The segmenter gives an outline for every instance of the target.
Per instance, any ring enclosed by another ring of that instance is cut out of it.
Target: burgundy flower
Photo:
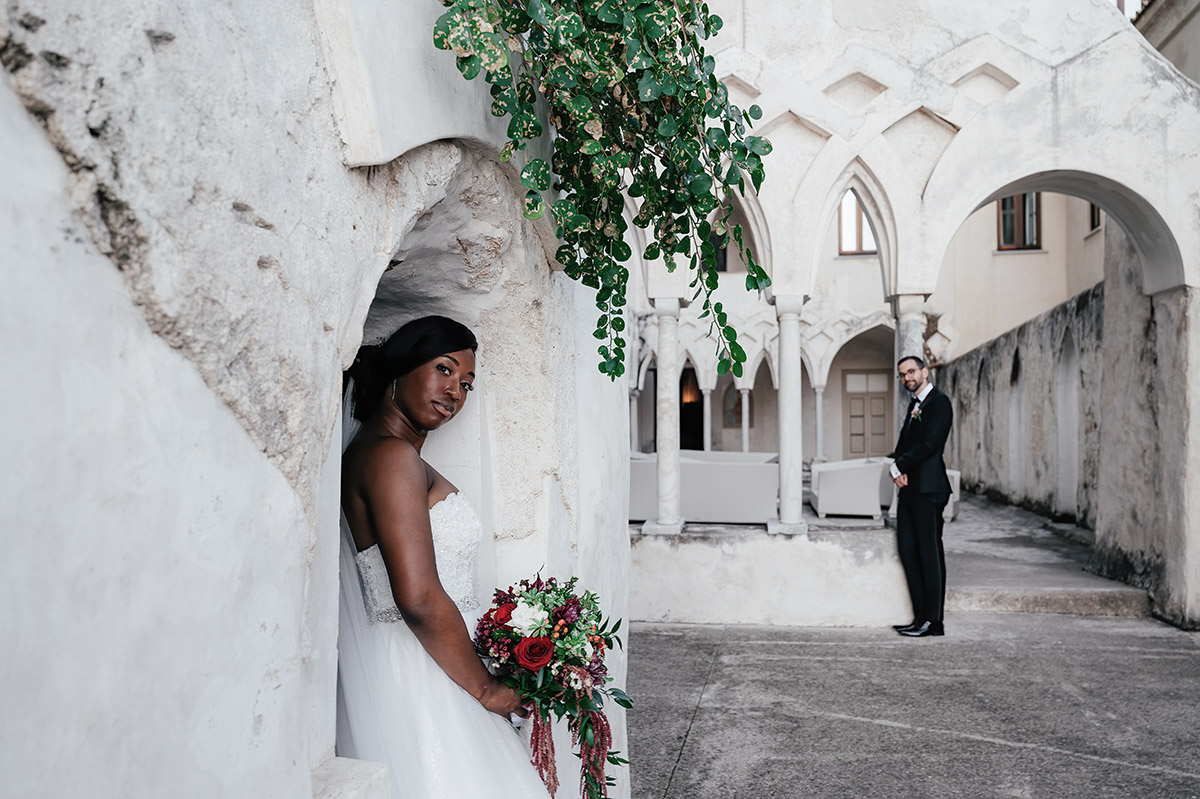
[[[512,602],[507,602],[496,608],[493,618],[494,622],[498,625],[507,626],[511,620],[512,612],[516,609],[516,604]]]
[[[562,621],[568,624],[574,624],[579,620],[582,610],[580,603],[577,597],[572,596],[561,606],[557,608],[552,612],[552,616],[555,621]]]
[[[551,661],[554,650],[553,642],[549,639],[544,637],[535,637],[521,640],[515,647],[513,651],[519,665],[531,671],[535,672],[545,666]]]
[[[607,676],[607,668],[598,652],[592,659],[586,668],[588,672],[592,677],[594,682],[598,685],[603,685],[605,677]]]

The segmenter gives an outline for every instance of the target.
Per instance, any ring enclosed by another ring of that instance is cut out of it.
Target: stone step
[[[946,611],[951,612],[991,612],[1060,614],[1092,616],[1148,617],[1152,614],[1149,599],[1145,591],[1131,587],[1115,584],[1111,587],[1091,589],[1069,588],[984,588],[976,587],[948,588],[946,598]]]

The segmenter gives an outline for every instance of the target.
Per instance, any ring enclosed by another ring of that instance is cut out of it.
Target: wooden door
[[[885,371],[843,372],[844,389],[843,440],[843,450],[845,459],[885,456],[893,447],[891,424],[891,384],[890,373]]]

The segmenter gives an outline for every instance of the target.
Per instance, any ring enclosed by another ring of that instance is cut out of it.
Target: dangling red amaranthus
[[[532,763],[553,798],[559,785],[556,771],[555,754],[552,726],[548,717],[544,717],[536,708],[533,713],[533,723],[531,734]]]

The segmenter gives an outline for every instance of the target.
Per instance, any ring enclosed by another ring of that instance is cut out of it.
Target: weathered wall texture
[[[1141,291],[1142,261],[1121,228],[1113,223],[1105,229],[1105,282],[940,368],[936,379],[954,400],[956,417],[949,449],[951,467],[961,469],[965,487],[1051,515],[1072,518],[1095,530],[1094,571],[1149,589],[1157,613],[1185,625],[1195,625],[1194,571],[1196,567],[1193,443],[1195,382],[1194,299],[1186,287],[1148,296]]]
[[[1099,467],[1102,366],[1101,337],[1103,327],[1104,287],[1102,283],[1050,311],[938,368],[935,381],[952,399],[956,414],[948,449],[948,467],[961,470],[964,489],[988,492],[1043,513],[1073,518],[1090,527],[1095,525],[1097,474]],[[1071,360],[1064,347],[1076,347],[1078,387],[1074,420],[1058,395],[1071,391],[1060,377],[1064,360]],[[1060,452],[1058,429],[1074,421],[1077,435],[1076,464],[1067,463]],[[1073,486],[1060,488],[1057,478],[1060,470],[1073,470],[1079,477]],[[1023,454],[1023,464],[1013,462]]]
[[[479,392],[426,454],[472,496],[497,539],[496,579],[505,582],[538,570],[576,573],[624,616],[627,579],[627,410],[621,391],[596,373],[584,324],[594,314],[588,292],[549,268],[545,227],[521,219],[515,174],[485,147],[435,141],[371,169],[347,169],[326,67],[323,33],[311,10],[286,3],[172,3],[8,2],[0,19],[0,327],[9,379],[0,389],[3,547],[0,576],[11,656],[0,659],[5,712],[0,727],[2,796],[306,796],[334,749],[340,377],[363,337],[380,337],[406,317],[447,312],[475,326],[481,342]],[[405,76],[399,91],[430,95],[444,91],[424,73]],[[393,46],[432,49],[426,29],[396,30]],[[433,120],[411,119],[412,141],[435,139]],[[490,120],[483,106],[459,114]],[[459,138],[486,141],[473,128]]]

